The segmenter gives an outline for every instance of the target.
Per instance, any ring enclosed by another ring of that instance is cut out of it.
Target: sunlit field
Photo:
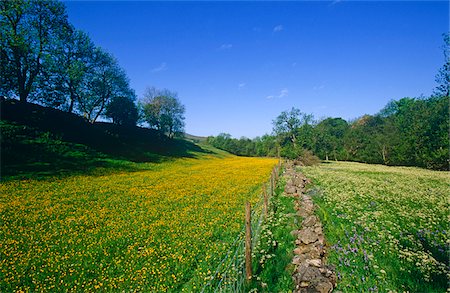
[[[255,203],[259,198],[262,183],[268,179],[271,169],[278,162],[274,159],[204,156],[194,159],[182,159],[146,166],[147,170],[117,173],[100,176],[77,176],[40,181],[9,181],[1,185],[0,206],[1,215],[0,228],[0,291],[51,291],[55,292],[72,291],[118,290],[133,291],[186,291],[199,290],[206,281],[243,224],[244,203],[247,199]]]
[[[331,247],[329,262],[337,266],[338,278],[338,289],[349,292],[446,292],[448,283],[449,243],[448,231],[449,211],[449,173],[416,168],[392,167],[354,163],[333,162],[315,167],[303,167],[302,171],[308,176],[319,189],[311,191],[319,208],[318,212],[323,218],[326,228],[325,235]]]

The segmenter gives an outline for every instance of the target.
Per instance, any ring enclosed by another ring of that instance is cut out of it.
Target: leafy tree
[[[70,113],[73,112],[79,101],[84,101],[89,98],[90,90],[88,86],[89,78],[92,78],[95,64],[95,47],[88,35],[81,31],[77,30],[71,26],[69,26],[66,33],[62,39],[55,43],[55,54],[47,60],[47,70],[44,70],[42,76],[38,81],[44,95],[41,100],[44,104],[55,107],[59,107],[66,110]]]
[[[128,79],[123,69],[118,64],[117,60],[111,55],[98,47],[93,52],[91,69],[87,74],[86,94],[78,97],[78,106],[85,118],[92,123],[96,121],[100,115],[103,115],[106,107],[112,98],[117,96],[126,97],[134,97],[134,91],[130,88]]]
[[[155,88],[148,88],[145,93],[143,98],[140,104],[142,109],[144,120],[148,123],[150,127],[158,130],[166,134],[171,138],[176,134],[184,132],[184,118],[185,108],[178,99],[177,94],[166,89],[162,90],[159,90]]]
[[[274,136],[265,134],[267,135],[264,135],[260,138],[255,138],[256,150],[256,156],[265,156],[274,157],[278,155],[278,150],[276,138]]]
[[[344,119],[340,118],[327,118],[322,121],[315,126],[316,138],[315,151],[317,155],[324,159],[328,160],[330,155],[336,160],[345,158],[344,143],[343,139],[349,128],[348,123]]]
[[[302,113],[300,110],[293,107],[290,111],[284,111],[278,116],[273,121],[273,132],[281,139],[288,137],[292,143],[295,149],[297,141],[297,130],[302,124]]]
[[[54,54],[54,42],[62,38],[68,25],[67,15],[63,4],[55,1],[44,1],[22,0],[11,1],[7,0],[1,0],[0,5],[0,46],[2,60],[0,63],[2,67],[0,71],[0,94],[7,96],[18,96],[21,102],[27,102],[31,96],[39,94],[35,84],[38,77],[42,72],[46,64],[45,60],[51,58]]]
[[[444,38],[444,45],[443,47],[445,62],[444,64],[439,71],[436,77],[436,81],[438,84],[434,92],[436,96],[444,96],[449,97],[450,95],[450,33],[443,34]]]
[[[137,122],[139,117],[137,108],[134,100],[129,97],[113,97],[106,107],[105,116],[111,118],[115,124],[122,125],[135,126]]]
[[[313,122],[314,120],[312,115],[304,114],[300,110],[293,107],[290,111],[283,111],[273,122],[273,132],[276,136],[280,147],[280,152],[282,156],[290,158],[296,158],[301,156],[304,148],[312,148],[314,143],[313,138]]]
[[[314,149],[315,141],[315,122],[314,118],[312,114],[303,114],[302,112],[300,122],[301,120],[301,125],[300,127],[296,129],[296,134],[298,142],[299,140],[300,147],[304,149],[312,150]]]

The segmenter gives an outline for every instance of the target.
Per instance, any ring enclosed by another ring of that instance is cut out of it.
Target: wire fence
[[[245,261],[245,232],[246,228],[244,224],[241,230],[226,253],[224,257],[216,268],[210,279],[202,289],[201,292],[243,292],[246,280]],[[260,195],[260,200],[252,207],[251,216],[251,246],[253,252],[259,239],[264,221],[265,210],[264,201],[265,203],[264,193]],[[278,164],[273,171],[266,191],[269,195],[273,194],[280,166],[280,164]]]

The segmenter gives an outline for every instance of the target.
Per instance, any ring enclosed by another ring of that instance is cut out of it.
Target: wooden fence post
[[[251,280],[252,276],[252,269],[251,242],[251,207],[250,202],[246,202],[245,215],[245,224],[246,228],[245,241],[245,262],[246,278],[247,280]]]
[[[266,188],[266,184],[264,184],[263,187],[264,204],[264,215],[266,219],[268,215],[268,197]]]
[[[271,191],[270,195],[273,196],[274,194],[274,172],[272,171],[270,179],[270,187]]]

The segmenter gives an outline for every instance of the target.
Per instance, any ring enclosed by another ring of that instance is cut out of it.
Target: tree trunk
[[[23,91],[21,91],[19,92],[20,102],[25,103],[27,103],[27,94]]]
[[[386,147],[387,146],[383,145],[382,150],[382,155],[384,164],[387,165],[386,149]]]
[[[294,150],[296,147],[296,138],[295,134],[292,134],[291,139],[293,144]]]
[[[68,113],[72,113],[73,112],[74,104],[74,100],[71,96],[70,104],[68,109]]]

